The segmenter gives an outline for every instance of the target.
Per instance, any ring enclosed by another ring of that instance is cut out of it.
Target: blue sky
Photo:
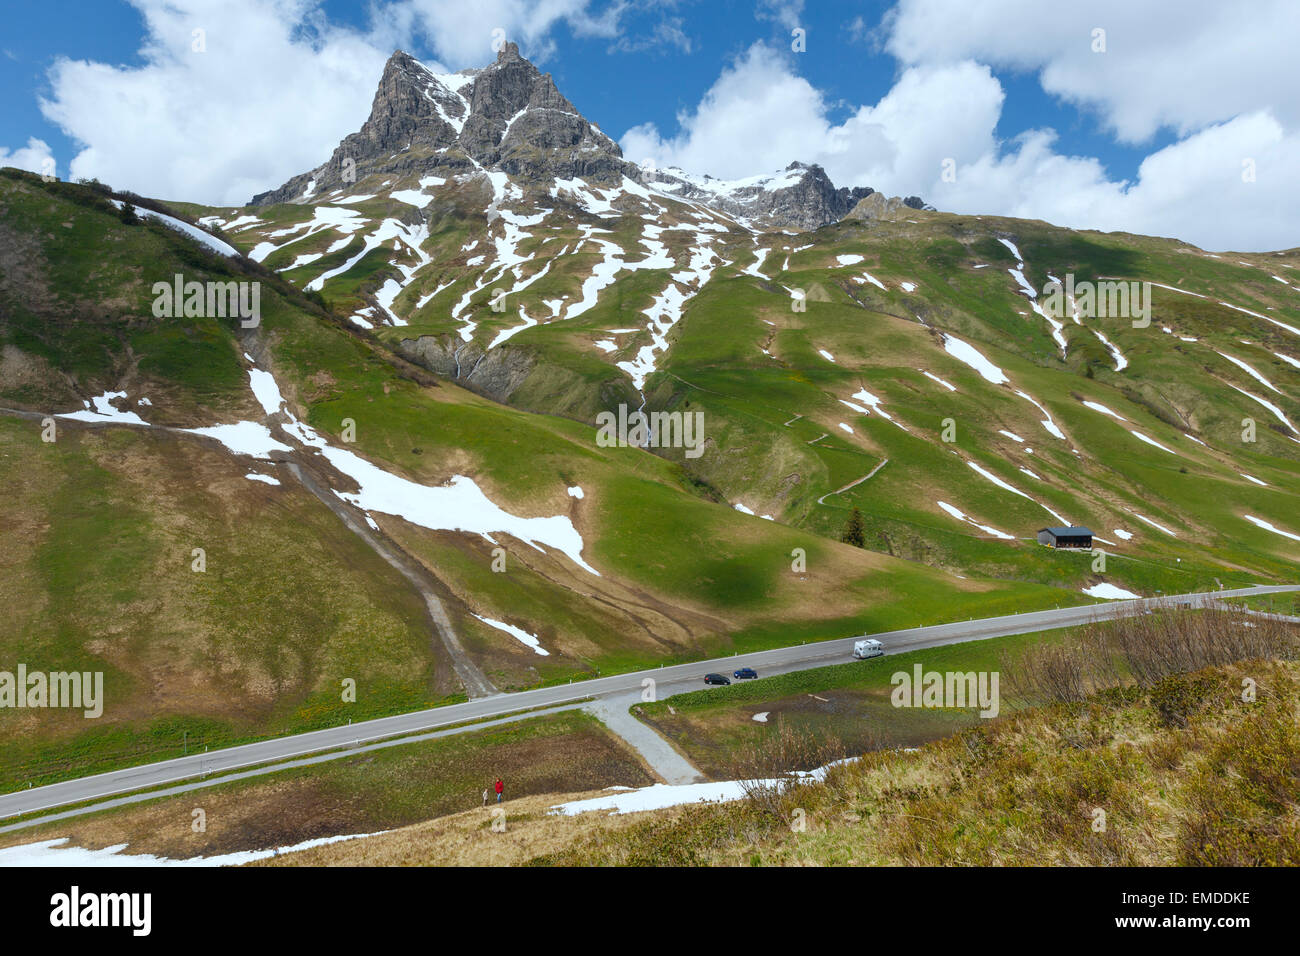
[[[483,65],[491,58],[488,31],[499,25],[587,116],[622,144],[628,157],[729,178],[771,171],[793,160],[820,162],[838,185],[869,185],[893,195],[919,194],[942,209],[1042,218],[1065,225],[1176,235],[1215,249],[1299,246],[1300,186],[1291,181],[1300,159],[1300,72],[1291,68],[1293,38],[1300,34],[1300,3],[1258,0],[1247,18],[1212,0],[1055,0],[754,0],[130,0],[64,0],[54,3],[7,3],[0,44],[0,79],[8,95],[0,119],[0,163],[32,166],[52,155],[60,177],[93,175],[116,186],[168,198],[234,205],[316,164],[366,116],[383,60],[396,45],[447,69]],[[205,30],[206,56],[192,56],[189,37],[195,24]],[[806,51],[791,51],[791,27],[806,31]]]
[[[751,3],[728,0],[684,0],[674,8],[630,9],[623,20],[630,40],[623,48],[604,37],[575,36],[572,28],[560,23],[551,35],[555,47],[541,58],[541,67],[555,76],[558,87],[590,118],[616,139],[632,126],[650,121],[665,133],[676,132],[676,113],[694,106],[716,78],[721,65],[760,39],[788,47],[791,32]],[[0,85],[9,92],[0,121],[0,146],[19,147],[32,135],[49,143],[62,170],[77,152],[77,142],[41,114],[39,99],[51,95],[47,71],[57,58],[84,59],[139,67],[146,26],[138,10],[125,0],[63,0],[57,3],[5,3],[6,32],[0,47]],[[877,29],[893,3],[826,0],[811,4],[799,18],[814,52],[797,59],[800,73],[840,104],[833,115],[842,118],[856,103],[875,102],[889,90],[899,64],[875,42],[850,28],[861,17],[869,31]],[[1139,147],[1115,143],[1092,113],[1078,110],[1043,91],[1034,71],[997,70],[1008,97],[996,133],[1005,140],[1034,127],[1050,126],[1059,134],[1061,151],[1098,157],[1114,179],[1131,179],[1151,146],[1164,146],[1174,138],[1166,131]],[[367,3],[329,0],[320,6],[330,21],[366,30],[370,22]],[[664,20],[678,20],[690,50],[654,36]],[[419,58],[440,59],[425,37],[408,50]]]

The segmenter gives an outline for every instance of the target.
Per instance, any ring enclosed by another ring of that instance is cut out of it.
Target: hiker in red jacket
[[[502,798],[504,786],[503,782],[499,777],[495,783],[495,791],[498,804],[502,802]]]

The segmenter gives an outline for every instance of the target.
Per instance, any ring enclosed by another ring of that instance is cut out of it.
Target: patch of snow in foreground
[[[988,534],[1004,540],[1014,540],[1013,536],[994,528],[980,524],[967,516],[959,509],[943,501],[938,501],[937,505],[947,513],[958,520],[972,524]]]
[[[1177,537],[1176,534],[1153,520],[1135,512],[1130,512],[1135,517],[1147,524],[1165,533],[1172,537]]]
[[[93,422],[105,420],[128,424],[149,425],[134,412],[122,411],[111,405],[112,401],[126,398],[126,391],[118,392],[107,392],[91,399],[91,403],[86,403],[86,410],[69,413],[59,413],[56,417],[73,420]],[[92,402],[94,407],[90,408]]]
[[[329,844],[380,835],[383,831],[375,833],[344,835],[313,839],[289,846],[270,849],[236,852],[208,857],[196,857],[185,859],[175,859],[147,854],[124,854],[128,844],[118,844],[94,850],[76,846],[60,847],[69,839],[65,837],[0,849],[0,867],[22,866],[29,867],[140,867],[172,866],[207,867],[240,865],[286,853],[291,853]]]
[[[217,253],[230,257],[237,257],[241,254],[233,247],[202,229],[176,218],[141,207],[135,206],[134,210],[139,215],[155,219],[175,230],[183,233],[199,242]],[[117,200],[111,200],[119,209],[124,204]]]
[[[1131,599],[1139,598],[1140,596],[1111,584],[1107,583],[1101,583],[1082,589],[1083,593],[1093,597],[1112,600]]]
[[[904,425],[897,421],[887,412],[883,408],[881,404],[881,399],[877,396],[863,388],[856,392],[851,397],[859,400],[866,404],[873,411],[903,430],[910,432]]]
[[[752,716],[752,720],[761,723],[766,723],[770,712],[765,711],[757,713]]]
[[[574,486],[567,489],[569,496],[578,499],[584,499],[584,494],[583,489],[579,486]]]
[[[1216,350],[1219,355],[1241,369],[1265,387],[1277,394],[1283,393],[1277,388],[1265,377],[1250,365],[1243,361],[1220,351]]]
[[[1268,409],[1284,424],[1294,433],[1300,434],[1300,433],[1278,406],[1266,400],[1231,383],[1226,383],[1230,387]]]
[[[1128,421],[1127,419],[1100,403],[1084,400],[1084,406],[1122,422]]]
[[[1058,439],[1065,440],[1064,435],[1054,421],[1051,415],[1043,405],[1024,392],[1019,390],[1015,393],[1036,407],[1047,417],[1039,422],[1051,434]]]
[[[1294,534],[1278,528],[1269,522],[1251,515],[1244,515],[1245,519],[1260,528],[1296,541],[1300,541],[1300,535]]]
[[[292,448],[274,439],[266,426],[255,422],[242,421],[237,423],[175,430],[187,433],[213,438],[235,453],[260,458],[268,458],[273,451],[291,452]],[[71,413],[58,413],[56,417],[88,422],[105,421],[150,427],[150,423],[145,421],[133,412],[124,412],[112,407],[111,400],[125,397],[126,392],[107,392],[92,399],[94,410],[88,409]],[[257,373],[268,377],[262,380],[252,377],[258,370],[249,371],[259,401],[269,412],[268,403],[279,398],[279,392],[268,373]]]
[[[599,797],[568,802],[550,808],[549,813],[569,816],[592,811],[609,811],[620,814],[653,810],[695,803],[718,803],[734,801],[745,797],[745,791],[741,781],[732,781],[675,785],[655,784],[651,786]],[[857,758],[848,758],[808,772],[795,772],[791,778],[755,781],[766,786],[783,786],[824,780],[828,769],[838,764],[851,762]]]
[[[676,785],[656,784],[645,788],[561,804],[549,809],[551,813],[571,816],[586,812],[605,810],[620,814],[660,809],[692,803],[720,803],[738,800],[744,798],[744,791],[739,781],[723,781],[723,782]]]
[[[950,335],[944,334],[944,349],[953,357],[976,370],[980,375],[993,384],[1002,384],[1009,381],[1008,376],[971,345]]]
[[[1268,487],[1267,483],[1250,475],[1243,473],[1239,473],[1240,476],[1257,485],[1265,487]]]
[[[390,514],[426,528],[479,534],[493,544],[492,533],[508,533],[542,552],[539,542],[563,553],[583,569],[600,576],[582,557],[583,540],[567,516],[524,518],[510,514],[490,500],[469,477],[455,474],[445,486],[429,487],[389,473],[351,452],[326,445],[320,450],[334,466],[357,481],[361,491],[356,493],[334,492],[362,510]]]
[[[1133,535],[1132,533],[1121,529],[1114,529],[1113,533],[1117,536],[1126,541],[1132,539]]]
[[[272,415],[278,412],[283,402],[280,392],[272,374],[259,369],[249,369],[250,385],[256,399],[268,415]]]
[[[233,424],[227,424],[179,430],[189,433],[213,438],[235,453],[260,458],[268,458],[273,451],[292,452],[290,447],[274,439],[266,426],[256,423],[243,421]]]
[[[821,356],[827,360],[833,362],[835,361],[831,353],[823,349],[819,349],[818,351]]]
[[[280,485],[280,481],[272,476],[255,473],[249,473],[245,475],[246,479],[257,481],[276,486]]]
[[[549,656],[549,651],[542,648],[536,636],[529,633],[518,627],[475,614],[473,616],[492,627],[509,634],[542,656]]]
[[[855,265],[864,261],[864,256],[855,254],[848,254],[846,255],[839,255],[836,257],[838,262],[841,266]]]
[[[1024,498],[1032,501],[1034,499],[990,472],[974,462],[968,460],[966,464],[990,482],[1003,489]]]
[[[957,391],[956,387],[939,377],[927,371],[922,371],[923,375],[928,378],[953,392]]]
[[[1140,440],[1152,446],[1160,449],[1171,454],[1177,454],[1177,453],[1149,437],[1135,430],[1130,430],[1131,434]]]

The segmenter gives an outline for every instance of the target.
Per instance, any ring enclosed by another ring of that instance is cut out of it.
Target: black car
[[[738,670],[734,671],[733,675],[735,679],[740,680],[756,679],[758,676],[755,670],[749,667],[745,667]]]
[[[728,678],[721,674],[715,673],[707,673],[704,678],[705,684],[720,685],[728,685],[732,682]]]

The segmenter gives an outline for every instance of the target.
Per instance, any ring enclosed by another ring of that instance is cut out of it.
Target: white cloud
[[[778,55],[761,43],[751,47],[741,60],[726,68],[692,113],[678,113],[679,135],[666,141],[653,123],[642,124],[629,130],[620,143],[626,156],[636,162],[651,158],[660,166],[675,166],[728,179],[780,167],[801,155],[808,136],[821,141],[827,134],[822,96],[809,82],[785,69]]]
[[[356,129],[367,114],[387,53],[358,33],[330,26],[314,14],[313,5],[295,0],[133,0],[146,21],[147,37],[141,53],[145,65],[134,67],[61,59],[51,69],[52,95],[41,103],[44,114],[84,147],[71,162],[72,177],[95,177],[118,188],[129,188],[146,195],[234,205],[324,161],[343,136]],[[201,37],[205,51],[193,49]]]
[[[904,64],[894,86],[876,104],[861,106],[843,122],[831,122],[829,103],[820,91],[793,71],[798,60],[757,43],[725,68],[694,110],[679,113],[677,134],[667,137],[649,123],[631,129],[620,142],[629,157],[730,179],[774,171],[795,159],[822,164],[837,185],[867,185],[891,195],[919,195],[942,210],[1043,219],[1060,225],[1173,236],[1208,248],[1250,250],[1288,248],[1300,244],[1300,192],[1292,174],[1300,165],[1300,132],[1292,118],[1300,108],[1300,70],[1282,78],[1282,60],[1258,67],[1247,45],[1262,28],[1208,15],[1202,21],[1164,6],[1164,33],[1120,5],[1108,3],[1098,17],[1066,11],[1065,26],[1052,21],[1057,9],[1006,0],[993,13],[925,0],[905,0],[886,21],[887,46]],[[1145,157],[1133,182],[1112,180],[1098,158],[1056,153],[1054,130],[1033,128],[1004,143],[995,136],[1005,95],[990,66],[1043,69],[1044,86],[1076,102],[1097,108],[1118,136],[1140,137],[1166,125],[1182,131],[1182,139]],[[1242,74],[1205,71],[1188,90],[1188,66],[1212,46],[1217,62],[1239,64]],[[1091,53],[1091,26],[1108,23],[1107,53]],[[1281,30],[1282,11],[1270,4],[1261,18],[1268,29]],[[1142,36],[1146,64],[1132,49],[1135,36]],[[952,160],[956,181],[944,179],[944,160]],[[1243,176],[1244,165],[1253,167],[1254,182]]]
[[[589,10],[589,0],[474,0],[470,2],[449,2],[445,0],[400,0],[385,11],[385,17],[393,17],[427,39],[440,58],[454,69],[481,66],[495,58],[494,44],[501,38],[518,43],[522,53],[536,62],[543,62],[553,54],[552,30],[563,23],[577,36],[613,38],[619,34],[619,21],[628,4],[617,1],[597,16]]]
[[[1244,113],[1267,109],[1292,128],[1300,122],[1300,73],[1293,64],[1295,39],[1300,33],[1300,5],[1290,0],[1257,0],[1247,8],[1214,0],[1169,0],[1140,3],[1124,0],[1043,3],[1032,0],[987,0],[978,4],[956,4],[943,0],[901,0],[885,19],[886,49],[907,65],[943,63],[971,58],[995,67],[1038,71],[1044,89],[1068,101],[1094,108],[1124,142],[1142,142],[1163,126],[1184,135]],[[1105,52],[1094,52],[1093,30],[1105,30]]]
[[[412,49],[415,38],[425,38],[440,62],[427,62],[435,69],[485,65],[494,58],[492,30],[499,27],[527,53],[545,53],[547,32],[562,22],[577,35],[615,37],[622,6],[616,2],[599,17],[587,13],[587,0],[477,0],[473,3],[449,3],[438,0],[397,0],[371,8],[372,25],[364,32],[328,22],[317,0],[131,0],[144,19],[146,34],[140,53],[144,65],[130,67],[60,58],[50,70],[51,95],[42,101],[43,114],[82,146],[70,165],[71,177],[90,177],[147,195],[217,204],[237,204],[325,161],[344,136],[358,129],[369,112],[383,64],[394,48]],[[205,52],[195,51],[195,30],[201,30]]]
[[[45,175],[56,175],[57,171],[50,147],[42,140],[30,137],[26,146],[11,151],[0,146],[0,167],[9,166]]]
[[[1003,97],[1000,85],[987,68],[971,62],[909,69],[876,105],[860,107],[847,121],[835,125],[828,119],[829,105],[819,90],[792,71],[790,58],[759,42],[726,68],[695,110],[678,114],[679,134],[665,139],[652,123],[632,128],[620,141],[626,155],[637,162],[646,157],[661,166],[675,166],[724,178],[736,178],[782,168],[795,159],[822,164],[836,184],[863,184],[905,193],[932,186],[946,157],[971,163],[995,147],[992,131],[998,120]]]
[[[758,0],[756,7],[756,16],[761,19],[768,19],[773,20],[787,30],[792,30],[801,26],[801,21],[804,5],[804,0]]]

